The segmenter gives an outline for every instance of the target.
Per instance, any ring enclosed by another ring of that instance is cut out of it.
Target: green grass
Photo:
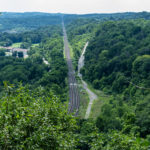
[[[85,117],[86,112],[89,102],[89,98],[87,93],[82,86],[81,81],[77,75],[76,74],[76,78],[79,86],[78,90],[79,88],[80,101],[79,112],[78,116],[80,119],[84,119]],[[70,56],[72,60],[73,63],[74,60],[74,56],[73,49],[69,43],[70,55]],[[66,57],[65,52],[65,48],[64,46],[64,50],[63,53],[65,59]],[[69,89],[68,90],[69,92]],[[69,96],[69,93],[68,94]]]
[[[73,60],[74,56],[73,51],[73,49],[69,43],[70,55],[71,59]],[[64,46],[64,50],[63,53],[65,59],[66,57],[65,52],[65,48]],[[64,40],[64,39],[63,38],[63,40]]]
[[[75,58],[74,57],[73,49],[69,43],[70,55],[71,59]]]
[[[86,83],[88,84],[88,88],[98,96],[98,99],[94,101],[92,106],[91,111],[89,118],[91,118],[95,119],[99,116],[101,112],[101,108],[104,103],[108,102],[108,101],[110,97],[103,92],[99,90],[94,89],[90,83]],[[86,111],[90,100],[89,99],[88,93],[86,91],[81,85],[82,85],[81,80],[76,76],[77,77],[78,85],[80,85],[79,87],[80,101],[79,114],[79,118],[83,119],[84,118],[85,118]],[[73,49],[70,44],[69,47],[70,49],[70,53],[72,61],[74,61],[74,56]],[[83,40],[81,43],[79,40],[78,45],[79,43],[80,47],[82,47],[85,45],[85,41],[86,41],[88,40]],[[84,45],[83,44],[84,42]]]
[[[64,58],[66,59],[65,51],[65,47],[64,45],[63,52]],[[64,40],[63,38],[63,42],[64,44]]]
[[[35,43],[37,44],[32,44],[31,47],[35,47],[39,46],[39,43]]]
[[[93,118],[96,119],[99,115],[100,114],[102,105],[109,100],[109,96],[106,96],[104,93],[104,92],[94,89],[91,84],[88,83],[88,88],[98,96],[98,99],[94,101],[92,107],[91,112],[89,118]],[[89,99],[88,93],[86,91],[82,86],[81,80],[76,76],[77,78],[78,83],[79,87],[80,101],[79,114],[79,118],[84,119],[85,117],[86,111],[90,100]],[[83,39],[85,40],[79,41],[78,42],[78,46],[80,47],[84,47],[85,44],[87,40],[87,38]],[[72,46],[69,44],[70,51],[70,55],[73,62],[74,62],[74,54]],[[64,51],[64,58],[66,58],[65,53],[65,48]],[[83,49],[81,48],[80,48],[81,50]]]
[[[103,104],[107,103],[110,98],[110,96],[103,94],[105,93],[99,90],[94,89],[91,84],[88,84],[88,88],[98,96],[98,99],[94,100],[91,110],[89,118],[91,118],[95,119],[99,116],[101,112],[101,108]],[[88,94],[85,89],[81,86],[81,83],[82,84],[80,79],[78,77],[77,79],[79,87],[80,99],[79,115],[79,118],[83,119],[84,118],[85,118],[86,111],[89,103],[89,98]]]
[[[20,48],[20,47],[22,43],[21,42],[19,43],[13,43],[11,47],[16,48]]]
[[[111,97],[107,96],[101,95],[103,96],[98,96],[98,99],[94,100],[91,110],[91,112],[89,118],[91,118],[95,119],[99,116],[101,112],[101,108],[103,105],[104,104],[108,102],[110,98]]]
[[[78,77],[77,79],[79,87],[80,101],[79,113],[79,117],[80,119],[84,119],[85,117],[86,112],[89,102],[89,97],[87,92],[86,91],[82,86],[81,81]]]
[[[94,89],[90,83],[86,83],[88,84],[88,88],[98,96],[98,99],[94,100],[91,110],[89,118],[91,118],[95,119],[99,116],[101,112],[101,108],[103,105],[104,104],[108,102],[111,97],[111,95],[107,95],[102,91]]]

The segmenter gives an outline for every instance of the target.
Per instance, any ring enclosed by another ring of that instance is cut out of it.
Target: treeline
[[[16,32],[24,32],[30,30],[36,29],[40,27],[44,27],[50,25],[57,25],[61,23],[61,16],[60,14],[56,14],[40,13],[5,13],[5,12],[1,14],[0,18],[0,22],[1,26],[0,27],[0,31],[5,32],[13,33]]]
[[[99,21],[118,20],[127,19],[125,20],[133,19],[137,19],[142,18],[147,20],[150,19],[150,13],[146,12],[132,13],[134,12],[122,13],[104,14],[91,14],[79,15],[71,14],[73,15],[68,14],[62,14],[56,13],[57,14],[51,13],[41,13],[37,12],[25,13],[12,13],[3,12],[0,16],[0,22],[1,26],[0,27],[0,31],[5,32],[3,31],[12,33],[17,32],[22,32],[35,29],[41,27],[41,26],[44,27],[48,25],[57,25],[61,23],[61,19],[62,15],[64,16],[64,19],[67,24],[77,19],[95,19]]]
[[[109,21],[113,21],[126,20],[139,19],[143,18],[141,19],[149,20],[150,18],[150,13],[145,11],[141,12],[133,12],[117,13],[106,13],[96,14],[98,13],[92,14],[85,14],[81,15],[71,14],[64,14],[63,17],[64,15],[64,20],[66,24],[69,24],[79,19],[92,19],[96,20],[100,22]]]
[[[10,46],[14,43],[18,43],[21,42],[21,48],[28,48],[33,44],[40,43],[46,39],[48,38],[56,35],[56,33],[60,35],[62,34],[61,31],[61,29],[59,25],[53,26],[52,25],[50,26],[41,27],[35,30],[26,32],[18,33],[12,33],[14,34],[6,33],[2,33],[1,31],[0,36],[0,45],[3,46]]]

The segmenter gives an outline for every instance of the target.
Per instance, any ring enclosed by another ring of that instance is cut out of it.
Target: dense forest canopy
[[[97,14],[99,13],[91,14],[85,14],[81,15],[71,14],[67,14],[69,15],[64,14],[64,19],[66,21],[64,22],[68,24],[77,19],[94,19],[101,22],[105,21],[116,20],[125,20],[138,19],[142,18],[148,20],[150,19],[150,13],[148,12],[142,11],[144,12],[137,12],[139,13],[133,12],[117,13],[109,13]]]
[[[95,36],[91,41],[85,55],[85,66],[83,71],[86,79],[90,81],[95,87],[101,89],[106,88],[118,93],[121,93],[125,91],[134,91],[134,93],[127,93],[130,95],[140,91],[149,94],[146,90],[150,88],[150,84],[149,80],[150,74],[149,66],[150,62],[150,47],[149,42],[150,34],[149,21],[139,20],[134,21],[128,21],[108,22],[101,24],[97,31],[96,30]],[[140,87],[144,87],[143,90],[133,85],[135,84]],[[141,24],[139,23],[144,22]],[[145,87],[145,91],[144,90]]]
[[[2,31],[0,34],[0,45],[3,46],[10,46],[14,43],[18,43],[22,42],[21,47],[25,48],[29,48],[32,44],[40,43],[46,39],[50,37],[53,37],[58,35],[56,34],[62,35],[62,31],[60,25],[54,25],[56,26],[48,25],[50,26],[41,27],[37,29],[30,31],[23,32],[19,33],[10,33],[12,34],[5,32],[3,33]]]
[[[0,31],[12,33],[17,32],[21,32],[29,30],[32,30],[38,28],[42,26],[44,27],[48,25],[56,25],[61,23],[61,15],[59,14],[40,13],[36,12],[30,13],[11,13],[3,12],[0,17]]]
[[[104,14],[87,14],[83,15],[69,14],[53,13],[49,14],[51,13],[32,12],[19,13],[3,12],[0,16],[0,31],[5,32],[13,33],[16,32],[22,32],[35,29],[40,27],[43,26],[43,27],[49,25],[56,25],[61,24],[62,15],[63,17],[64,15],[64,20],[66,24],[70,23],[74,20],[79,19],[94,19],[100,21],[114,20],[118,20],[127,19],[127,20],[132,19],[137,19],[142,18],[148,20],[146,19],[150,19],[150,13],[146,12],[133,13],[133,12],[124,13]]]
[[[34,88],[40,86],[40,85],[44,87],[50,88],[55,94],[60,95],[61,95],[61,99],[65,100],[66,96],[66,83],[65,79],[67,75],[67,70],[66,63],[63,57],[63,46],[62,31],[60,25],[56,26],[47,26],[44,28],[39,28],[35,30],[30,31],[21,33],[12,33],[14,34],[6,33],[1,33],[2,36],[0,37],[2,46],[11,46],[13,43],[20,42],[22,48],[26,48],[31,49],[27,51],[29,56],[28,58],[24,60],[23,58],[16,58],[15,54],[13,57],[5,57],[4,54],[4,50],[1,49],[0,52],[1,57],[0,62],[0,74],[1,78],[0,81],[0,85],[3,85],[3,81],[8,81],[12,84],[17,84],[17,82],[21,82],[24,84],[28,84],[33,85],[30,87]],[[47,60],[49,64],[45,65],[43,59]],[[38,46],[31,46],[35,44],[38,43]],[[8,42],[9,40],[10,44]],[[63,90],[60,89],[63,88]],[[1,90],[3,89],[2,87]]]

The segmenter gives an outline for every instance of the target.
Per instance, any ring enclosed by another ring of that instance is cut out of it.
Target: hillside
[[[47,149],[57,150],[61,149],[94,150],[147,150],[150,146],[150,63],[150,13],[146,12],[134,13],[98,14],[87,14],[83,15],[69,14],[54,14],[33,12],[31,13],[3,13],[0,17],[0,46],[4,46],[0,50],[0,149],[27,149],[31,150],[38,149],[42,150]],[[87,92],[83,90],[81,78],[77,77],[78,62],[84,46],[85,53],[84,66],[81,70],[82,77],[85,82],[86,87],[97,94],[92,106],[92,110],[96,117],[91,117],[89,112],[88,117],[81,117],[78,107],[86,109],[89,101]],[[10,47],[13,49],[15,47],[26,49],[28,57],[24,58],[22,52],[18,51],[9,52]],[[77,106],[74,113],[73,113],[75,104]],[[74,99],[80,100],[80,104]],[[88,46],[84,45],[88,42]]]
[[[73,48],[73,51],[75,62],[77,62],[82,49],[87,40],[89,44],[86,50],[85,57],[85,64],[81,71],[84,80],[88,83],[92,84],[95,89],[102,91],[101,93],[104,93],[107,98],[100,96],[100,98],[104,98],[104,100],[97,100],[102,101],[98,112],[99,116],[96,120],[95,124],[101,134],[101,132],[108,136],[112,136],[112,131],[119,132],[120,136],[122,133],[128,136],[132,135],[132,133],[136,137],[141,137],[148,138],[150,133],[149,126],[150,123],[149,120],[150,78],[150,68],[149,70],[150,62],[150,47],[149,43],[150,33],[150,29],[149,27],[150,21],[142,18],[138,19],[137,20],[137,16],[133,19],[124,19],[116,21],[111,20],[109,21],[100,21],[88,19],[78,19],[68,25],[68,34],[70,38],[70,43]],[[98,106],[96,106],[96,111],[98,110]]]
[[[94,87],[101,90],[105,88],[117,93],[121,93],[125,91],[127,92],[132,91],[131,95],[133,95],[137,92],[140,92],[142,89],[139,88],[133,85],[138,85],[136,86],[143,87],[143,93],[147,94],[146,89],[150,88],[149,76],[150,78],[150,72],[149,68],[150,60],[149,56],[150,54],[150,46],[149,42],[150,34],[149,21],[139,20],[134,21],[128,21],[108,22],[101,24],[95,34],[95,37],[91,40],[85,55],[85,66],[82,71],[85,76],[84,77],[94,85]],[[145,87],[145,92],[144,90]]]
[[[119,21],[115,22],[111,21],[100,24],[96,31],[94,36],[89,43],[89,45],[85,54],[85,65],[82,70],[83,78],[92,84],[95,88],[103,91],[112,96],[108,102],[103,105],[101,109],[101,113],[97,119],[96,123],[99,130],[107,133],[110,130],[119,130],[124,133],[129,134],[140,135],[141,137],[145,137],[149,136],[150,132],[149,127],[149,118],[150,82],[150,43],[149,45],[150,32],[149,21],[140,20],[130,21]]]
[[[61,15],[59,14],[41,13],[36,12],[28,13],[29,12],[23,13],[19,13],[3,12],[0,16],[0,31],[5,32],[11,33],[22,32],[31,30],[36,29],[43,26],[44,27],[50,25],[57,25],[61,23]]]

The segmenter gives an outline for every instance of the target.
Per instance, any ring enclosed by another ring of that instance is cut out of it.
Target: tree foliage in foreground
[[[20,86],[16,91],[13,87],[7,86],[5,82],[5,93],[4,97],[0,99],[0,149],[58,149],[69,149],[75,147],[75,137],[73,133],[76,129],[76,122],[73,116],[69,115],[65,106],[59,101],[57,97],[54,96],[50,93],[45,92],[41,89],[35,92],[31,91],[26,87]]]
[[[5,92],[3,96],[0,100],[0,149],[28,149],[32,150],[37,149],[67,149],[98,150],[147,150],[149,144],[148,140],[144,140],[138,136],[134,136],[133,134],[126,134],[119,131],[113,131],[111,130],[107,133],[99,131],[94,120],[79,120],[77,125],[77,121],[70,113],[69,115],[65,105],[60,102],[58,98],[51,93],[49,93],[41,87],[35,90],[30,91],[28,87],[23,87],[21,84],[16,90],[12,85],[8,85],[5,81]]]
[[[78,137],[79,141],[77,144],[77,145],[76,149],[87,150],[147,150],[150,144],[150,141],[146,140],[132,134],[126,134],[119,131],[111,130],[109,132],[105,133],[101,131],[99,132],[94,120],[80,120],[79,124]]]

